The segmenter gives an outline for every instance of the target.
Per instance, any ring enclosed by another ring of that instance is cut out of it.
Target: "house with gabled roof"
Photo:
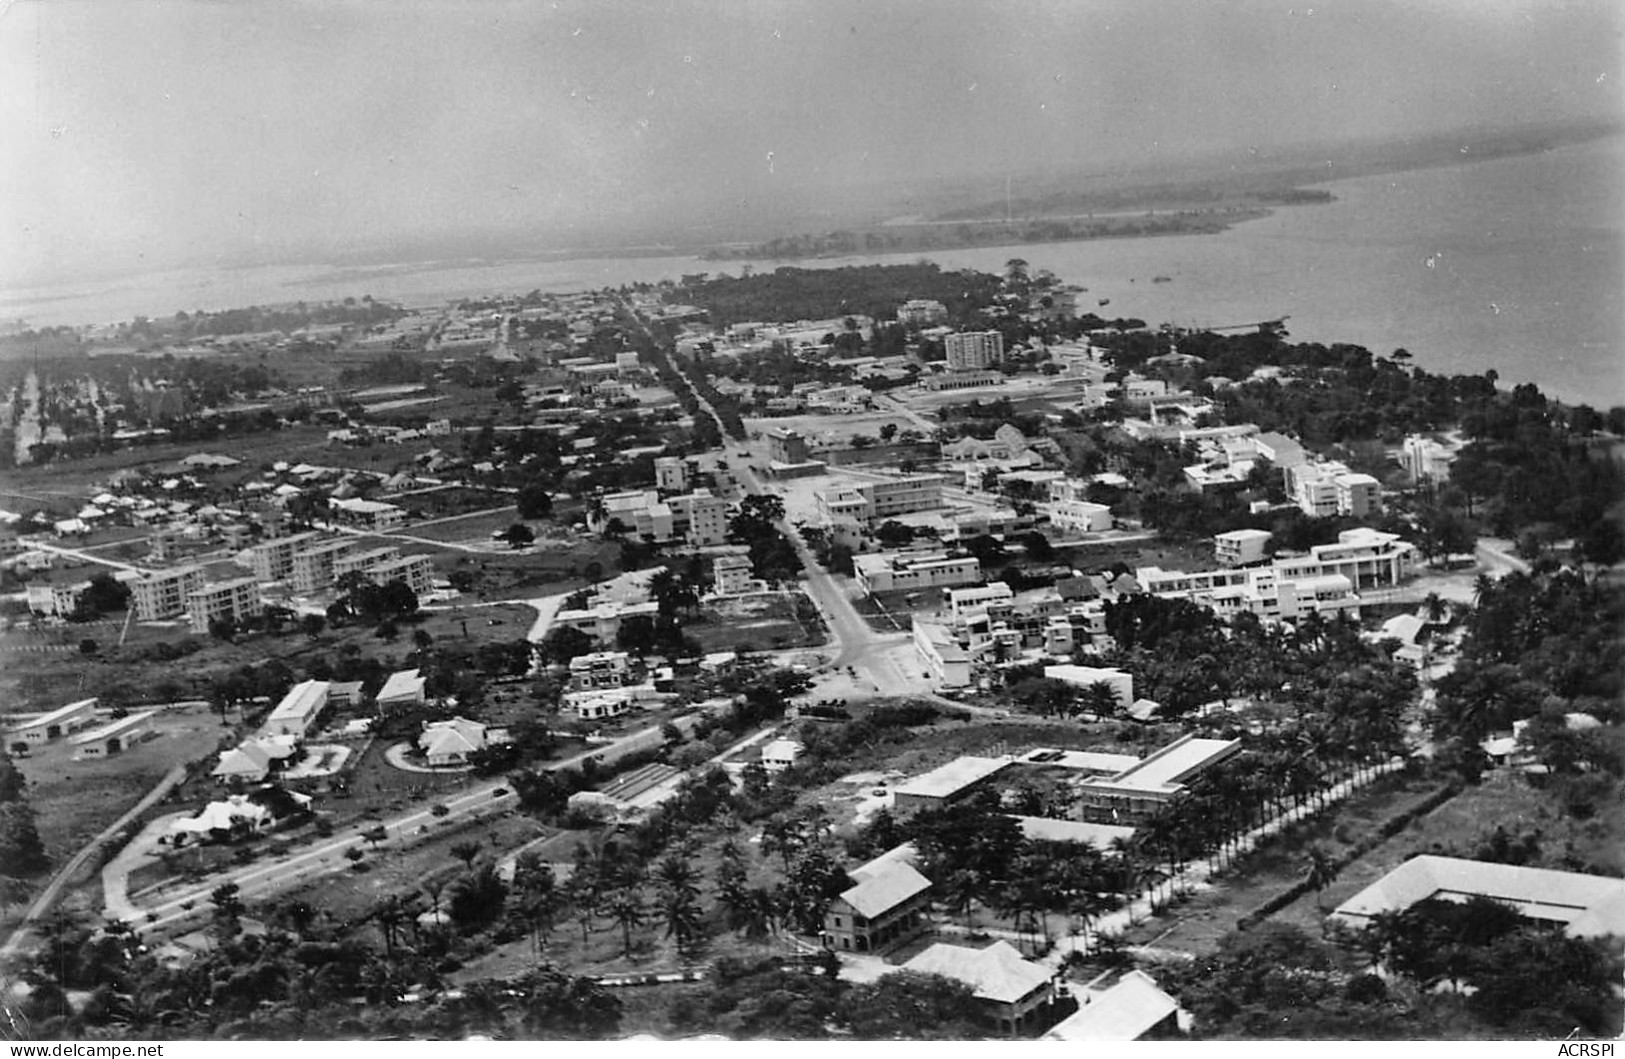
[[[1085,991],[1080,1009],[1044,1034],[1043,1039],[1078,1042],[1133,1041],[1153,1035],[1159,1038],[1177,1031],[1179,1006],[1176,1000],[1158,987],[1154,979],[1142,971],[1135,969],[1127,972],[1111,987],[1097,992]]]
[[[938,975],[965,983],[972,989],[979,1017],[1002,1033],[1013,1036],[1036,1028],[1055,999],[1055,972],[1042,964],[1026,960],[1014,946],[1001,940],[986,948],[976,949],[944,943],[934,944],[902,966],[906,970]]]
[[[822,939],[825,949],[842,952],[881,953],[924,933],[928,924],[931,882],[909,863],[911,857],[900,855],[900,847],[848,872],[855,885],[838,895],[826,910]]]

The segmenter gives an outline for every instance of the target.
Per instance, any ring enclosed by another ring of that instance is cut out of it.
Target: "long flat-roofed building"
[[[285,735],[303,738],[312,726],[328,702],[329,683],[325,681],[307,680],[292,687],[267,718],[261,729],[264,735]]]
[[[918,553],[867,554],[856,556],[853,563],[856,580],[866,593],[974,584],[982,580],[979,560],[970,556],[951,558],[944,552]]]
[[[894,808],[899,812],[945,806],[964,797],[1012,764],[1011,759],[982,757],[966,755],[894,787]]]
[[[1142,822],[1168,803],[1181,795],[1202,772],[1238,753],[1241,748],[1240,740],[1209,739],[1186,735],[1142,760],[1116,776],[1087,780],[1078,787],[1083,818],[1087,821],[1125,825]]]
[[[93,697],[68,704],[12,728],[10,733],[31,744],[42,744],[79,730],[92,723],[98,699]]]
[[[848,520],[865,522],[913,512],[935,509],[943,506],[942,492],[947,476],[928,474],[861,482],[818,491],[814,497],[820,515],[828,524]]]
[[[1356,927],[1364,927],[1384,912],[1401,911],[1429,898],[1456,901],[1482,896],[1510,905],[1528,919],[1560,926],[1569,937],[1625,936],[1625,881],[1619,878],[1423,854],[1409,860],[1337,907],[1331,917]]]
[[[70,741],[82,757],[104,757],[122,753],[141,740],[151,729],[151,720],[157,710],[148,710],[114,720],[100,727],[73,737]]]

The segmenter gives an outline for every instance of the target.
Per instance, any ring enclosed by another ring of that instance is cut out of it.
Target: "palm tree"
[[[471,869],[473,861],[481,851],[481,843],[474,841],[464,841],[453,844],[449,849],[452,856],[464,862],[466,868]]]
[[[647,909],[643,894],[638,886],[627,886],[613,891],[608,895],[604,903],[604,909],[612,920],[622,927],[623,933],[624,955],[630,956],[632,949],[632,930],[645,922]]]
[[[1091,713],[1102,719],[1116,715],[1121,706],[1115,688],[1107,681],[1096,681],[1083,688],[1081,706],[1083,712]]]
[[[1309,852],[1309,862],[1306,883],[1317,891],[1317,909],[1323,913],[1325,911],[1322,901],[1323,892],[1337,877],[1338,867],[1319,846],[1313,846]]]

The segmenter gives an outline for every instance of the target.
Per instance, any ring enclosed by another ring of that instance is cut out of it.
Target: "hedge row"
[[[1386,820],[1376,833],[1365,838],[1334,863],[1335,870],[1339,872],[1349,865],[1404,829],[1413,821],[1433,811],[1458,794],[1462,788],[1453,782],[1439,789],[1415,805],[1396,814]],[[1236,926],[1239,931],[1249,929],[1296,901],[1313,889],[1308,880],[1304,879],[1290,886],[1239,919]]]

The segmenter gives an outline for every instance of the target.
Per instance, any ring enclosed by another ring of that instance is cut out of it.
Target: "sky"
[[[292,262],[383,262],[523,245],[538,250],[726,237],[742,228],[802,230],[883,196],[988,174],[1159,163],[1219,151],[1444,131],[1466,126],[1620,117],[1622,6],[1611,0],[1353,0],[1321,4],[1203,0],[665,0],[661,2],[186,0],[15,0],[0,13],[0,289],[172,268]]]

